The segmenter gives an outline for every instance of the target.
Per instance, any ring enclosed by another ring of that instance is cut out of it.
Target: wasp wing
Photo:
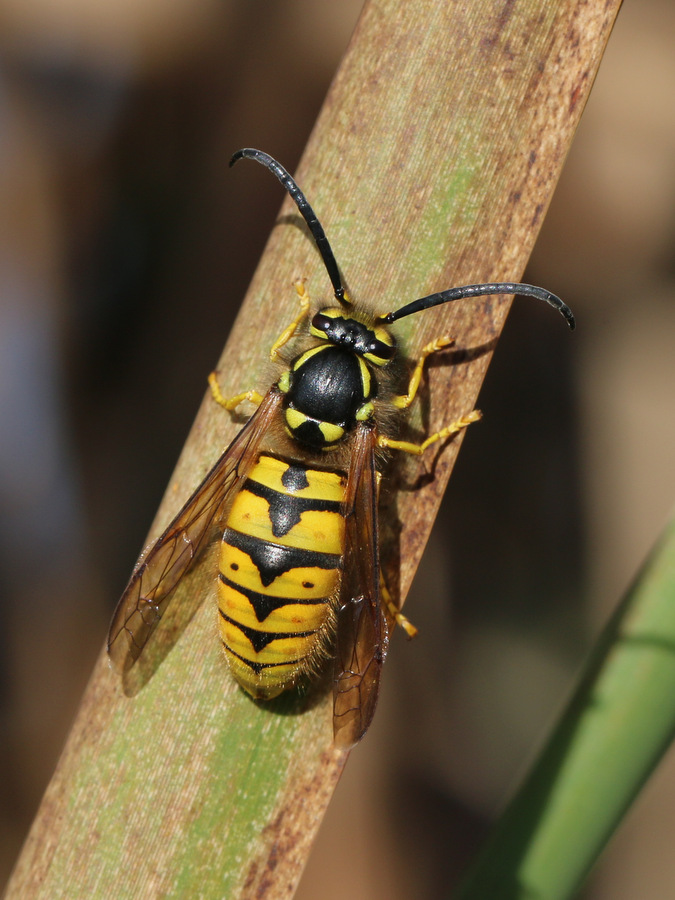
[[[346,515],[346,535],[343,571],[337,615],[337,634],[334,676],[334,710],[333,719],[335,744],[348,749],[363,737],[373,718],[379,689],[380,674],[388,643],[388,626],[380,604],[377,493],[375,458],[375,428],[363,424],[358,428],[352,444],[352,456],[345,503]]]
[[[115,667],[122,672],[128,671],[137,660],[157,626],[168,605],[172,592],[206,546],[223,516],[229,496],[240,487],[255,460],[260,443],[280,405],[281,395],[275,387],[266,394],[258,408],[161,536],[141,559],[115,610],[108,637],[108,652]]]

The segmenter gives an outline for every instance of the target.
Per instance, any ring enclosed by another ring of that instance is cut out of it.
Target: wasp
[[[394,604],[380,572],[378,540],[378,496],[382,450],[419,454],[475,422],[481,415],[475,410],[415,444],[388,433],[393,411],[401,416],[415,400],[427,357],[452,343],[446,336],[424,347],[410,375],[406,393],[394,393],[385,374],[397,355],[396,341],[388,326],[403,318],[443,303],[492,294],[515,294],[535,297],[555,307],[574,329],[573,313],[561,299],[541,287],[508,282],[466,285],[426,296],[378,317],[353,307],[324,230],[298,184],[276,160],[258,149],[237,150],[229,165],[243,158],[255,160],[275,175],[297,206],[318,249],[333,288],[336,303],[321,308],[310,318],[311,303],[303,281],[296,284],[301,310],[271,348],[271,360],[279,361],[279,351],[309,319],[309,343],[263,396],[253,389],[226,400],[213,373],[209,379],[214,399],[231,412],[247,399],[258,408],[153,546],[141,558],[117,606],[109,632],[108,651],[115,666],[124,673],[136,662],[157,626],[179,582],[217,532],[222,537],[218,578],[220,639],[233,676],[251,697],[267,701],[319,671],[328,657],[333,657],[333,719],[335,744],[347,749],[362,738],[373,718],[391,625],[397,621],[411,636],[415,630]]]

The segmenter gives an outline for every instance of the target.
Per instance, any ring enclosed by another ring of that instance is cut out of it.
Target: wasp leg
[[[479,410],[473,410],[473,411],[457,420],[444,428],[428,436],[422,443],[418,444],[406,441],[399,441],[388,438],[382,435],[378,436],[377,441],[379,447],[387,449],[393,449],[415,455],[422,455],[427,448],[432,444],[448,437],[462,430],[472,423],[477,421],[481,418],[481,414]]]
[[[296,317],[284,330],[272,346],[270,353],[270,360],[276,362],[279,356],[278,352],[294,335],[298,327],[307,316],[310,308],[310,300],[309,295],[303,282],[299,280],[295,283],[295,287],[301,307],[300,311]]]
[[[380,590],[382,599],[386,605],[390,615],[401,628],[405,631],[408,638],[413,638],[418,634],[418,630],[401,612],[394,602],[383,577],[380,573]]]
[[[225,398],[222,394],[220,387],[218,383],[216,373],[212,372],[208,377],[209,384],[213,398],[217,403],[229,411],[233,410],[241,403],[246,400],[258,407],[262,402],[263,398],[261,394],[254,390],[247,391],[230,398]]]
[[[454,343],[454,339],[448,335],[446,335],[431,342],[423,348],[409,382],[408,390],[407,394],[394,397],[392,401],[395,406],[402,409],[408,408],[414,400],[420,384],[426,359],[432,354],[449,346]]]
[[[395,603],[388,588],[382,572],[380,570],[380,594],[388,610],[390,615],[399,626],[405,631],[409,639],[417,636],[418,630],[402,613]],[[378,471],[376,474],[376,484],[378,496],[382,477],[382,473]]]
[[[282,347],[292,338],[301,322],[308,314],[310,307],[310,298],[303,282],[297,280],[295,287],[300,302],[301,308],[297,316],[275,341],[270,351],[270,359],[275,362],[278,358],[278,350]],[[213,398],[217,403],[229,411],[234,410],[240,403],[247,400],[256,406],[260,405],[263,399],[262,395],[255,390],[248,390],[228,399],[224,397],[218,383],[216,373],[212,372],[208,378]]]

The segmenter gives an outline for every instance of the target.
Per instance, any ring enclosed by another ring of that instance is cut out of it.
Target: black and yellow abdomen
[[[334,602],[339,585],[344,544],[344,521],[342,510],[346,480],[341,472],[313,469],[301,463],[261,455],[235,499],[226,521],[221,552],[219,580],[219,625],[226,656],[234,676],[248,693],[257,698],[270,699],[292,685],[300,674],[312,670],[333,636]]]

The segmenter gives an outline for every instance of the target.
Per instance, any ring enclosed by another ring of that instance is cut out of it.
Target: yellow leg
[[[470,424],[481,419],[481,414],[479,410],[473,410],[473,411],[457,420],[441,430],[430,435],[426,440],[419,444],[406,441],[399,441],[388,438],[382,435],[378,436],[377,443],[381,448],[397,450],[415,455],[422,455],[427,448],[432,444],[448,437],[462,430]]]
[[[278,351],[292,338],[301,322],[308,314],[310,307],[310,298],[303,282],[299,280],[294,284],[300,303],[301,309],[297,316],[275,341],[270,351],[270,359],[275,362],[278,358]],[[216,373],[212,372],[208,378],[213,398],[217,403],[229,411],[233,410],[241,403],[246,400],[257,406],[261,404],[263,398],[261,394],[254,390],[248,390],[228,399],[223,396],[218,383]]]
[[[407,394],[395,397],[392,401],[396,407],[404,409],[409,407],[415,398],[422,378],[424,364],[428,356],[451,345],[454,341],[448,334],[431,342],[423,348],[410,380]]]
[[[418,634],[418,630],[401,612],[394,602],[389,591],[381,571],[380,574],[380,589],[381,597],[387,608],[390,615],[399,626],[403,628],[409,638],[413,638]],[[379,498],[379,490],[382,476],[382,472],[376,472],[376,484]]]
[[[281,334],[272,346],[270,353],[270,357],[271,361],[276,362],[279,356],[278,352],[294,335],[298,327],[307,316],[310,308],[310,299],[303,281],[296,281],[295,287],[301,307],[300,311],[296,317],[290,324]]]
[[[382,575],[380,575],[380,588],[382,599],[386,605],[390,614],[397,624],[403,628],[409,638],[413,638],[418,634],[418,630],[401,612],[395,604],[387,587]]]
[[[263,399],[262,395],[253,389],[230,398],[225,398],[222,394],[217,379],[216,373],[214,371],[209,375],[208,380],[214,400],[220,405],[229,411],[233,410],[246,399],[258,407]]]

